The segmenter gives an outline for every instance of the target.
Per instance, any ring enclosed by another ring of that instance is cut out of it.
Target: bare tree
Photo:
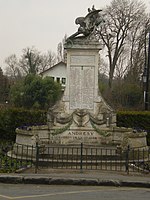
[[[105,61],[107,60],[102,57],[99,57],[99,74],[101,74],[102,76],[102,74],[107,77],[109,76],[108,71],[109,71],[108,67],[108,63]]]
[[[40,56],[41,60],[40,67],[39,65],[39,70],[37,71],[42,72],[53,66],[56,62],[56,54],[54,52],[50,51],[48,51],[47,54],[44,54]]]
[[[24,49],[23,50],[23,55],[21,57],[19,64],[20,66],[26,74],[31,73],[35,74],[38,73],[40,66],[42,61],[41,60],[40,52],[36,49],[34,47],[30,48],[29,47]]]
[[[56,65],[56,54],[54,52],[50,51],[49,50],[47,54],[48,62],[49,67],[52,67],[55,63]]]
[[[63,47],[62,42],[60,42],[57,47],[57,61],[59,62],[63,60]]]
[[[132,30],[129,36],[130,36],[128,39],[130,47],[129,50],[129,56],[128,54],[129,59],[129,63],[128,76],[130,76],[130,80],[137,82],[138,81],[141,79],[141,76],[143,72],[143,68],[145,67],[146,63],[146,54],[145,50],[147,42],[145,40],[149,38],[146,38],[147,27],[149,27],[150,23],[148,16],[144,15],[146,16],[141,16],[141,21],[138,22],[136,27],[134,27],[134,30]]]
[[[136,25],[145,12],[145,8],[142,2],[134,0],[128,1],[130,0],[112,0],[112,1],[109,7],[108,5],[104,11],[105,15],[105,22],[102,27],[101,25],[98,32],[107,50],[108,55],[109,67],[109,85],[110,89],[112,86],[112,82],[114,75],[114,73],[120,57],[126,49],[127,39],[129,33],[132,28],[133,31],[133,29]]]
[[[57,47],[57,62],[64,61],[62,62],[66,62],[66,49],[65,51],[64,46],[67,36],[68,35],[65,35],[62,41],[62,42],[59,43]]]
[[[118,58],[118,62],[116,64],[115,75],[114,75],[116,79],[120,80],[123,79],[128,70],[129,67],[127,58],[127,54],[126,53],[122,53],[122,55]]]
[[[15,54],[13,54],[11,55],[5,59],[6,69],[6,75],[9,75],[7,76],[14,78],[12,79],[17,79],[21,77],[23,73],[20,68],[19,66],[19,62]]]
[[[0,102],[4,103],[7,99],[8,101],[9,92],[9,87],[10,89],[9,85],[10,87],[9,81],[7,77],[7,76],[4,75],[2,70],[0,66]]]
[[[37,49],[33,48],[35,47],[29,48],[30,47],[23,49],[23,54],[22,54],[20,59],[19,60],[15,54],[14,54],[10,56],[5,59],[6,69],[6,71],[5,69],[7,75],[17,79],[30,73],[36,74],[40,72],[42,72],[56,64],[56,55],[54,52],[50,51],[44,54],[41,54]]]

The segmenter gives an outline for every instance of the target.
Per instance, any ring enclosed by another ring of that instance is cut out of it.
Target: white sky
[[[77,30],[78,26],[74,22],[77,17],[81,16],[85,16],[87,13],[87,9],[94,4],[96,8],[102,8],[107,5],[112,1],[110,0],[0,0],[0,67],[4,68],[4,59],[12,54],[16,54],[19,58],[22,52],[23,48],[35,46],[41,53],[45,53],[49,50],[56,52],[56,49],[59,42],[61,42],[66,33],[68,37]],[[146,5],[149,13],[150,9],[150,0],[142,0]]]

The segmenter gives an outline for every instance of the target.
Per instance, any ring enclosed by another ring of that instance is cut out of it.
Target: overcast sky
[[[35,46],[37,49],[43,53],[45,53],[49,50],[56,52],[56,49],[59,42],[61,42],[66,33],[68,37],[77,30],[78,26],[74,22],[77,17],[86,15],[88,7],[90,7],[94,4],[96,8],[102,8],[107,5],[112,1],[110,0],[0,0],[0,67],[4,67],[4,59],[12,54],[15,54],[19,57],[21,54],[23,48]],[[150,9],[150,0],[143,0],[147,7],[148,12]]]

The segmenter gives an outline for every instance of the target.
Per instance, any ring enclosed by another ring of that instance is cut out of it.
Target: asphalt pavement
[[[33,170],[29,170],[19,173],[4,174],[0,174],[0,183],[21,184],[37,184],[58,185],[79,185],[86,186],[90,185],[97,186],[111,186],[124,187],[122,186],[131,187],[141,187],[150,188],[150,174],[139,173],[135,173],[137,172],[127,174],[126,172],[104,171],[87,170],[79,171],[81,170],[60,169],[62,170],[56,169],[48,169],[44,170],[38,170],[38,174],[35,174]]]
[[[8,184],[0,183],[0,200],[19,200],[17,199],[24,200],[69,200],[100,200],[117,200],[139,200],[143,199],[145,200],[149,200],[150,194],[150,189],[148,188],[123,187],[101,186],[87,186],[57,185],[53,185],[21,184]]]

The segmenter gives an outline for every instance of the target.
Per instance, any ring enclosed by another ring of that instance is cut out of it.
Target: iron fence
[[[3,145],[5,146],[0,146],[0,173],[9,173],[17,171],[15,170],[24,169],[22,168],[26,169],[29,165],[32,166],[33,166],[33,156],[28,157],[30,156],[28,154],[24,155],[24,150],[29,148],[29,146],[21,145],[16,145],[15,153],[14,150],[14,146],[12,145],[7,146]],[[17,150],[21,149],[21,153]]]
[[[115,147],[102,147],[86,145],[82,144],[77,146],[53,145],[39,145],[37,142],[36,146],[23,145],[19,144],[15,144],[10,147],[0,147],[0,172],[12,172],[24,168],[31,167],[35,167],[35,173],[37,173],[38,169],[43,168],[68,169],[87,170],[124,171],[128,172],[133,171],[131,172],[141,171],[149,173],[150,171],[150,148],[141,149],[135,148],[137,149],[132,149],[128,147],[125,151]]]

